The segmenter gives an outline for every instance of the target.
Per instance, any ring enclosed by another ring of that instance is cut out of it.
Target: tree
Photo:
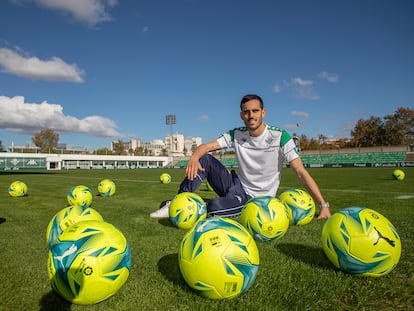
[[[0,139],[0,152],[1,152],[5,151],[2,149],[4,148],[2,144],[2,142]]]
[[[321,134],[319,134],[318,137],[319,143],[320,145],[324,145],[326,141],[327,137],[325,135]]]
[[[368,120],[359,119],[353,131],[351,131],[352,141],[353,146],[365,147],[387,145],[407,145],[414,144],[414,109],[399,107],[393,115],[387,115],[382,119],[378,117],[371,116]]]
[[[305,134],[301,134],[299,139],[300,145],[300,150],[308,150],[309,148],[309,141],[306,135]]]
[[[125,144],[120,140],[117,141],[119,142],[114,142],[113,145],[113,153],[116,155],[121,155],[125,153]]]
[[[383,145],[385,140],[384,137],[385,130],[383,121],[378,117],[371,116],[368,120],[358,119],[357,123],[351,133],[353,145],[357,147],[364,147],[379,146]]]
[[[144,154],[144,149],[141,145],[140,147],[137,147],[134,151],[134,155],[139,156],[143,156]]]
[[[401,107],[397,109],[393,115],[386,115],[384,118],[385,122],[384,126],[385,130],[385,140],[388,145],[408,145],[414,143],[414,110],[412,109]]]
[[[40,148],[41,152],[49,152],[55,150],[57,146],[59,139],[59,134],[51,129],[48,129],[44,130],[39,131],[41,132],[36,132],[32,138],[32,141],[35,145],[36,146]]]
[[[351,147],[350,142],[348,139],[344,138],[339,138],[336,143],[337,147],[340,148],[344,148]]]
[[[311,138],[309,142],[308,148],[310,149],[308,150],[318,150],[320,147],[319,140],[315,139],[316,138]]]
[[[112,151],[105,147],[106,148],[102,148],[95,150],[95,153],[98,155],[112,155]]]

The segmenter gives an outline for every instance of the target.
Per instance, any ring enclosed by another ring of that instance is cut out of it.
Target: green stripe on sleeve
[[[282,147],[283,146],[291,139],[291,137],[290,135],[287,131],[283,130],[282,130],[281,142],[280,142]]]

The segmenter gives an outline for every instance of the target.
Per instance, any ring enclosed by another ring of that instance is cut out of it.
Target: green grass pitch
[[[186,285],[180,274],[177,261],[178,247],[185,231],[172,227],[168,219],[158,220],[149,218],[149,213],[157,209],[162,201],[172,199],[184,174],[184,169],[84,170],[49,172],[0,172],[0,310],[414,310],[414,300],[414,181],[414,168],[404,168],[406,175],[405,181],[396,181],[392,179],[393,168],[331,168],[309,170],[319,185],[325,197],[331,204],[333,213],[348,206],[362,206],[376,210],[388,218],[396,227],[402,242],[402,256],[396,268],[386,276],[375,278],[351,276],[338,271],[323,255],[320,238],[324,221],[315,219],[308,225],[291,227],[282,239],[269,242],[257,242],[260,253],[260,268],[255,283],[242,297],[228,300],[208,300],[197,295]],[[80,184],[90,187],[94,193],[92,207],[99,211],[105,220],[111,223],[123,232],[131,246],[132,264],[129,279],[116,295],[98,304],[90,306],[75,305],[64,301],[51,289],[47,274],[46,266],[48,251],[45,234],[47,225],[56,212],[67,206],[66,196],[70,188]],[[97,197],[97,184],[103,178],[110,178],[116,183],[117,191],[113,197]],[[20,180],[28,184],[28,196],[20,198],[11,198],[6,190],[13,180]],[[287,189],[301,186],[291,170],[285,168],[279,193]],[[159,183],[159,177],[164,171],[172,175],[172,182],[167,185]],[[202,186],[196,193],[207,199],[215,195]]]

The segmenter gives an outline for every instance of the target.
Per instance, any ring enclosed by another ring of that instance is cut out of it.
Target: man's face
[[[266,113],[265,108],[261,109],[260,101],[256,99],[255,99],[245,102],[242,107],[242,111],[240,112],[240,116],[246,126],[250,132],[257,130],[263,123],[263,119]]]

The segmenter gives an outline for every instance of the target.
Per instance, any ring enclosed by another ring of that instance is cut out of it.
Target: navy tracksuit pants
[[[202,171],[198,171],[197,177],[191,181],[186,178],[182,181],[178,192],[194,192],[206,178],[210,185],[218,195],[220,197],[212,198],[207,205],[207,215],[210,216],[233,217],[239,216],[245,204],[251,197],[246,194],[235,171],[229,171],[222,163],[212,156],[207,154],[200,158],[200,164],[206,170]]]

